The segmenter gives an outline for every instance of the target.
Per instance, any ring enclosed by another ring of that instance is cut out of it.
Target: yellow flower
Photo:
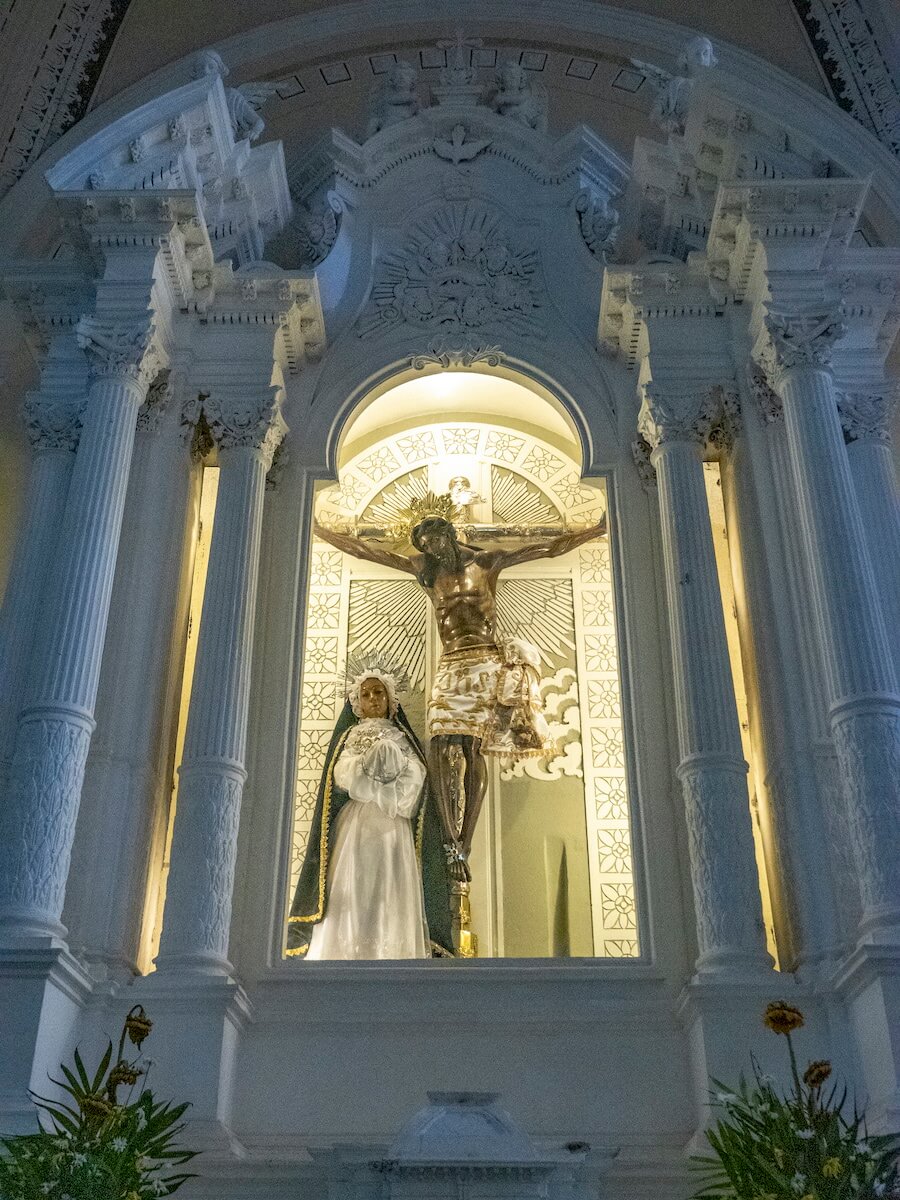
[[[788,1034],[804,1025],[804,1018],[801,1011],[783,1001],[769,1003],[766,1009],[764,1017],[764,1023],[769,1029],[777,1034]]]
[[[124,1060],[120,1060],[112,1070],[109,1075],[108,1080],[108,1087],[114,1089],[120,1085],[134,1086],[143,1071],[133,1066]]]
[[[824,1177],[835,1178],[841,1175],[844,1169],[840,1159],[836,1157],[831,1157],[825,1161],[822,1167],[822,1173]]]
[[[774,1147],[773,1153],[777,1164],[780,1168],[784,1166],[784,1153],[782,1149],[778,1147]]]
[[[816,1060],[809,1063],[803,1075],[803,1081],[812,1089],[819,1088],[831,1074],[831,1064],[826,1060]]]
[[[128,1014],[125,1020],[125,1028],[131,1041],[138,1048],[152,1029],[152,1022],[146,1015],[145,1011],[141,1005],[135,1005]]]
[[[113,1112],[113,1107],[102,1095],[92,1094],[87,1094],[78,1098],[79,1106],[84,1117],[89,1118],[106,1118]]]

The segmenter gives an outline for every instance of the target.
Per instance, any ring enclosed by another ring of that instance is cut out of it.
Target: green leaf
[[[110,1040],[107,1049],[102,1058],[95,1076],[92,1082],[91,1090],[95,1093],[99,1091],[104,1082],[111,1061],[113,1048]]]

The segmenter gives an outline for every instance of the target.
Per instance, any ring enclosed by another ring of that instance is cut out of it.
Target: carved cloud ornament
[[[377,265],[371,300],[359,323],[360,337],[387,332],[405,323],[426,330],[450,333],[503,324],[504,329],[534,337],[544,336],[539,318],[541,305],[535,277],[537,253],[522,248],[494,211],[481,204],[451,203],[425,217],[413,229],[400,249],[385,256]]]

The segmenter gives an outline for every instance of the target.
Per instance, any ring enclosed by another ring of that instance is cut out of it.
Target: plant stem
[[[795,1054],[790,1033],[785,1034],[789,1052],[791,1069],[795,1087],[795,1092],[798,1103],[802,1105],[803,1099],[802,1092]]]

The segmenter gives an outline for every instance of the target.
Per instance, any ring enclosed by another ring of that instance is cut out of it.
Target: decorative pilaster
[[[245,779],[246,738],[265,477],[285,430],[278,391],[268,387],[258,402],[215,392],[204,401],[206,419],[219,448],[220,479],[184,752],[179,774],[179,789],[158,968],[162,970],[185,969],[205,974],[228,975],[232,971],[227,956],[241,798]]]
[[[900,827],[895,816],[900,809],[900,696],[857,497],[841,430],[830,362],[832,346],[845,332],[837,312],[826,308],[797,315],[771,308],[765,324],[770,339],[775,386],[783,401],[786,429],[823,661],[831,731],[846,798],[850,832],[863,903],[860,933],[864,941],[900,941]]]
[[[682,783],[686,811],[699,945],[698,970],[702,973],[768,966],[754,851],[746,775],[731,672],[700,453],[716,417],[716,402],[706,385],[681,384],[668,388],[648,383],[639,421],[640,432],[653,447],[652,461],[657,473],[664,561],[670,622],[680,762],[677,773]]]
[[[29,393],[23,405],[23,416],[33,456],[30,475],[16,547],[0,615],[0,781],[5,782],[14,747],[18,713],[23,700],[38,622],[34,620],[55,555],[80,431],[83,394],[79,401],[47,391]]]
[[[94,723],[93,711],[138,408],[146,395],[152,355],[147,352],[153,329],[148,319],[132,326],[86,317],[78,324],[78,340],[90,359],[95,377],[87,401],[59,542],[60,549],[36,646],[32,681],[19,722],[5,803],[0,808],[0,930],[5,936],[62,935],[60,917],[85,764]]]
[[[839,415],[844,432],[849,462],[863,523],[868,539],[869,553],[878,588],[886,628],[895,652],[895,668],[900,675],[900,635],[891,638],[891,631],[900,631],[900,505],[890,437],[891,418],[896,402],[896,391],[887,383],[881,391],[845,392],[838,394]]]

